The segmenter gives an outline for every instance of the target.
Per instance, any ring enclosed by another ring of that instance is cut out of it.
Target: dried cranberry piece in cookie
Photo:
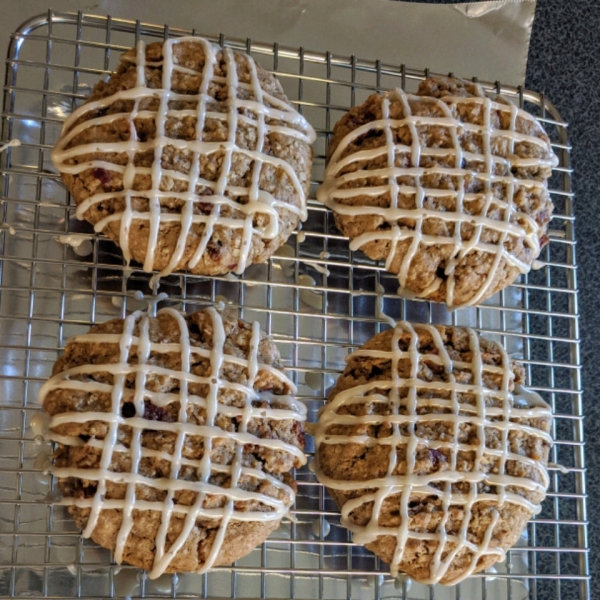
[[[104,185],[108,185],[111,181],[111,177],[110,172],[105,169],[101,168],[94,168],[92,171],[92,175],[97,179]]]
[[[172,422],[171,418],[167,411],[163,408],[155,405],[149,400],[145,400],[144,418],[146,419],[155,421]]]
[[[432,463],[435,470],[439,470],[441,462],[446,462],[446,457],[443,453],[438,450],[434,448],[429,448],[429,452]]]

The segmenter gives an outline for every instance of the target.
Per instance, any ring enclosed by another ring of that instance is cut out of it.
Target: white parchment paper
[[[485,81],[496,81],[515,86],[524,83],[528,48],[536,0],[505,0],[447,5],[420,4],[387,0],[174,0],[170,2],[163,0],[104,0],[97,2],[86,0],[54,0],[51,7],[55,10],[81,11],[155,23],[167,23],[172,27],[195,28],[201,33],[221,33],[237,37],[251,37],[254,41],[272,42],[370,59],[381,59],[386,62],[401,63],[413,68],[429,68],[433,71],[469,77],[476,76]],[[45,0],[0,0],[3,18],[0,28],[0,44],[6,49],[9,36],[23,21],[48,9]]]

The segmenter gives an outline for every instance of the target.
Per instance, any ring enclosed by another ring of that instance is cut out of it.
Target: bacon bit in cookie
[[[144,418],[148,420],[168,422],[172,422],[170,416],[164,408],[156,406],[150,400],[145,400]]]
[[[445,463],[446,461],[446,457],[443,453],[436,449],[429,449],[430,456],[434,469],[438,470],[442,462]]]
[[[547,235],[542,235],[540,238],[540,248],[542,248],[547,245],[550,241]]]
[[[134,417],[136,413],[135,405],[131,402],[125,402],[122,407],[121,412],[122,416],[127,419],[130,418]]]
[[[100,168],[94,168],[92,171],[92,176],[99,180],[103,185],[107,185],[111,182],[111,177],[110,173],[106,169]]]

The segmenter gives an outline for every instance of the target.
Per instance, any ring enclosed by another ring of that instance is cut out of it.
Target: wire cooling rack
[[[589,598],[584,458],[574,230],[568,143],[565,123],[543,95],[498,84],[486,86],[511,98],[542,120],[561,162],[549,183],[556,208],[549,237],[537,269],[479,307],[450,313],[442,306],[397,298],[397,280],[359,252],[353,254],[337,231],[330,213],[315,201],[309,202],[309,217],[302,231],[294,233],[283,251],[266,264],[251,266],[241,278],[174,275],[164,279],[160,290],[170,294],[166,304],[188,310],[222,300],[247,320],[258,320],[276,342],[313,421],[348,352],[388,325],[376,316],[380,286],[384,311],[393,317],[433,323],[467,324],[504,343],[526,366],[530,385],[550,403],[555,413],[550,489],[542,511],[530,524],[505,562],[452,588],[424,586],[403,578],[393,580],[372,553],[352,544],[350,535],[339,523],[338,512],[307,466],[295,473],[299,487],[293,522],[285,524],[263,545],[233,565],[218,567],[205,575],[164,576],[152,582],[140,569],[115,565],[109,552],[82,538],[64,508],[51,506],[53,479],[41,472],[52,449],[36,443],[28,423],[38,410],[37,393],[69,336],[86,331],[91,324],[124,315],[136,308],[135,289],[150,295],[149,276],[136,266],[126,267],[116,246],[73,217],[75,208],[50,163],[50,152],[65,117],[84,101],[94,84],[116,66],[120,54],[141,39],[153,40],[195,32],[91,15],[50,12],[29,21],[13,34],[8,54],[4,93],[3,140],[20,139],[23,145],[8,149],[2,158],[0,348],[0,596],[99,597],[353,598],[502,599]],[[400,86],[411,92],[428,73],[394,65],[210,35],[211,40],[247,52],[277,74],[291,100],[318,130],[311,198],[323,173],[328,133],[345,111],[374,91]]]

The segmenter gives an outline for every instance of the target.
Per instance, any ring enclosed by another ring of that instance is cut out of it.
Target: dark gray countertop
[[[569,135],[572,148],[572,164],[575,170],[573,178],[575,201],[580,321],[582,352],[587,472],[590,557],[590,570],[592,574],[591,598],[600,598],[600,578],[594,576],[600,573],[600,545],[596,542],[600,537],[600,402],[596,401],[600,394],[600,380],[597,376],[596,361],[600,361],[600,320],[596,311],[600,306],[600,282],[595,276],[594,271],[600,256],[599,220],[600,204],[600,92],[598,84],[600,68],[600,3],[596,0],[538,0],[531,41],[526,84],[528,88],[545,93],[569,124]],[[446,3],[445,0],[426,0],[432,3]]]
[[[600,70],[600,2],[596,0],[538,0],[531,41],[526,84],[529,89],[544,91],[568,123],[574,173],[573,180],[575,201],[580,321],[582,352],[587,473],[590,556],[590,570],[592,574],[591,598],[600,598],[600,577],[593,577],[600,572],[600,544],[596,543],[600,536],[600,401],[600,382],[596,370],[596,362],[600,360],[600,319],[597,312],[600,307],[600,282],[594,274],[600,255],[600,191],[600,90],[598,85]],[[446,3],[445,0],[426,0],[433,3]]]
[[[593,576],[600,572],[600,546],[595,542],[600,536],[600,428],[600,404],[595,400],[600,394],[600,383],[596,374],[596,363],[600,358],[600,321],[596,312],[599,306],[600,284],[594,274],[600,251],[598,235],[600,200],[598,193],[600,185],[600,97],[597,84],[600,67],[600,3],[596,0],[538,0],[531,44],[527,75],[527,87],[545,91],[569,125],[573,167],[575,171],[573,178],[575,201],[580,320],[582,352],[587,472],[590,555],[590,569]],[[592,577],[591,598],[600,598],[600,579]]]

